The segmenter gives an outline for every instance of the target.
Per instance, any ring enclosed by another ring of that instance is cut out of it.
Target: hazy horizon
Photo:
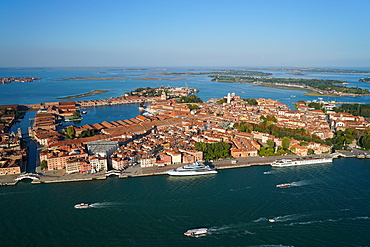
[[[275,1],[271,0],[263,1],[201,1],[169,1],[165,0],[151,1],[100,1],[96,0],[88,1],[77,0],[55,1],[38,0],[32,1],[21,0],[17,1],[1,1],[0,6],[4,11],[0,18],[2,37],[0,44],[0,67],[286,67],[345,68],[370,68],[370,28],[365,10],[370,9],[370,1],[365,0],[351,1],[347,0]]]

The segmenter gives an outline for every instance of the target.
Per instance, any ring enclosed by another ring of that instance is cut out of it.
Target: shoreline
[[[117,174],[112,174],[108,175],[104,172],[88,174],[77,173],[69,174],[64,173],[64,170],[50,171],[41,172],[40,167],[36,167],[36,174],[40,178],[31,181],[31,184],[45,184],[54,183],[77,182],[81,182],[97,180],[105,180],[112,175],[117,176]],[[257,156],[253,157],[239,158],[237,164],[231,164],[231,160],[226,160],[213,162],[212,164],[217,170],[221,170],[243,168],[255,166],[269,166],[274,160],[283,159],[292,159],[300,157],[296,155],[289,155],[287,156],[271,156],[263,157]],[[167,175],[166,171],[183,166],[185,164],[176,164],[178,165],[156,166],[143,168],[139,166],[130,167],[126,170],[119,173],[118,178],[121,179],[128,178],[143,177],[163,175]],[[15,181],[15,178],[25,174],[25,173],[14,175],[8,175],[5,177],[0,178],[0,186],[16,185],[19,181]],[[349,155],[340,152],[338,157],[351,158],[358,156],[354,154]],[[333,156],[333,158],[339,158],[334,156]]]

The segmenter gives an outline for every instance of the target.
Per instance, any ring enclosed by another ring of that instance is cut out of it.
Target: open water
[[[278,169],[262,166],[224,170],[215,175],[175,178],[167,176],[158,176],[123,179],[112,178],[102,181],[31,185],[29,181],[23,181],[15,186],[0,187],[0,246],[213,246],[370,246],[370,159],[337,159],[331,164],[325,164]],[[43,80],[27,83],[16,83],[0,85],[0,104],[22,104],[57,101],[57,97],[84,93],[97,89],[110,89],[114,91],[89,98],[106,98],[119,96],[138,87],[177,86],[187,86],[201,89],[198,95],[204,100],[223,97],[229,92],[234,92],[244,98],[272,98],[288,104],[299,100],[316,99],[316,97],[304,96],[304,91],[267,88],[246,84],[213,83],[207,76],[185,77],[182,81],[144,80],[129,80],[146,76],[158,71],[127,71],[107,69],[66,69],[41,68],[37,69],[0,69],[0,77],[11,76],[42,76]],[[139,114],[136,104],[121,106],[88,108],[89,112],[79,124],[131,118]],[[339,79],[348,81],[350,86],[369,88],[369,84],[357,82],[365,75],[323,74],[306,74],[302,76],[286,76],[321,79]],[[57,79],[81,76],[107,76],[122,75],[129,79],[106,81],[52,81]],[[194,227],[210,227],[210,234],[195,238],[183,236],[183,232]],[[12,128],[14,132],[19,126],[25,133],[35,112],[28,112],[24,120]],[[337,98],[338,101],[370,103],[369,96]],[[93,208],[77,210],[72,206],[81,202],[93,203]],[[291,181],[295,186],[279,190],[274,186]],[[28,171],[34,171],[36,154],[32,152]],[[285,72],[275,72],[273,76],[285,76]],[[183,68],[172,71],[187,71]],[[31,149],[36,149],[31,141]],[[272,224],[269,219],[277,221]]]
[[[324,164],[299,167],[273,169],[268,166],[259,166],[237,169],[221,170],[218,174],[194,177],[170,177],[165,175],[136,178],[120,179],[113,177],[103,181],[78,182],[32,185],[25,180],[14,186],[0,187],[0,207],[2,215],[0,222],[0,246],[7,246],[370,246],[370,182],[370,161],[363,159],[336,159],[332,164]],[[187,237],[182,234],[187,230],[196,227],[210,227],[210,234],[199,237]],[[81,202],[91,202],[93,208],[74,210],[73,205]],[[295,186],[283,189],[275,188],[277,183],[293,182]],[[268,219],[276,219],[273,224]],[[264,171],[271,171],[265,176]]]

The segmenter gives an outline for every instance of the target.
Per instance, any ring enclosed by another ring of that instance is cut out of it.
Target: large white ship
[[[329,163],[333,162],[333,158],[301,158],[303,159],[298,159],[294,160],[286,159],[277,160],[271,163],[270,165],[274,167],[282,167],[295,166],[312,164]]]
[[[179,168],[166,171],[167,174],[175,176],[180,176],[199,175],[213,174],[217,173],[217,170],[212,168],[205,164],[196,162],[192,164],[188,164]]]

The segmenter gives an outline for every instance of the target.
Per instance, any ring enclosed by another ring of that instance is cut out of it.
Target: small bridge
[[[24,179],[40,180],[38,179],[40,179],[39,175],[31,173],[29,173],[21,175],[16,178],[15,177],[15,181],[20,181]]]
[[[114,170],[112,170],[107,172],[106,171],[105,176],[109,177],[108,176],[114,175],[118,176],[122,174],[122,172],[120,171]]]

